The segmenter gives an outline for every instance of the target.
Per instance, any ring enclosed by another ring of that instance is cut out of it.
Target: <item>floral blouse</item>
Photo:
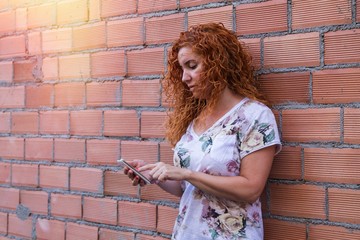
[[[281,146],[278,130],[274,116],[271,110],[261,103],[245,98],[235,106],[206,131],[200,135],[195,134],[192,123],[175,147],[174,152],[174,165],[213,175],[224,176],[239,176],[241,159],[255,151],[273,145],[277,145],[276,153],[280,152]],[[251,204],[244,202],[238,202],[216,197],[200,190],[185,180],[182,184],[184,192],[180,201],[179,214],[175,223],[172,240],[203,240],[207,239],[220,240],[237,240],[242,239],[263,240],[263,228],[260,199]]]

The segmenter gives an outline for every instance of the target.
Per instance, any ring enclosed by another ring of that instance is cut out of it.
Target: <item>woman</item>
[[[254,240],[263,239],[263,229],[261,213],[261,205],[259,199],[268,178],[274,156],[281,148],[278,131],[273,113],[266,105],[266,101],[256,88],[250,56],[242,47],[235,34],[220,24],[211,23],[191,27],[188,31],[181,33],[179,38],[174,44],[170,53],[168,63],[168,71],[163,81],[165,90],[172,102],[172,111],[168,119],[166,136],[170,143],[174,145],[174,166],[162,163],[144,165],[142,161],[133,161],[131,165],[138,167],[140,171],[149,171],[150,176],[166,191],[180,197],[179,214],[175,223],[172,239],[196,240],[207,239],[249,239]],[[144,184],[126,167],[124,171],[133,181],[133,185]]]

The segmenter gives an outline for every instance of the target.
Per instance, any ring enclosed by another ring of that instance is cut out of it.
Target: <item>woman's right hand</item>
[[[136,175],[134,173],[129,167],[125,166],[123,169],[124,174],[128,176],[132,181],[132,185],[135,186],[137,186],[139,183],[141,187],[145,185],[145,182],[142,180]],[[138,159],[131,161],[127,162],[132,166],[137,169],[147,164],[146,163],[146,162],[142,160],[136,160]]]

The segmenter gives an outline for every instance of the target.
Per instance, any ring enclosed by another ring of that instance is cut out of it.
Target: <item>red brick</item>
[[[291,240],[295,240],[306,239],[306,225],[301,223],[286,222],[284,221],[273,219],[264,219],[264,240],[282,239]]]
[[[38,218],[36,222],[36,235],[38,240],[45,240],[49,239],[58,240],[64,240],[65,238],[65,223],[60,221],[54,220],[42,219]]]
[[[33,33],[28,33],[28,51],[30,55],[38,55],[42,54],[42,49],[41,42],[42,44],[41,36],[41,32],[31,32]]]
[[[89,21],[96,20],[100,20],[101,18],[100,14],[101,4],[101,0],[95,0],[93,1],[89,1]]]
[[[344,113],[344,141],[347,143],[360,144],[359,133],[360,135],[360,109],[352,108],[345,108]]]
[[[84,22],[88,21],[88,7],[87,0],[69,0],[65,1],[59,2],[57,4],[57,24],[60,25],[79,22]]]
[[[300,147],[294,147],[284,146],[279,154],[275,156],[273,163],[273,164],[270,175],[271,178],[280,179],[286,179],[297,180],[302,179],[302,159],[301,155],[302,155]]]
[[[2,23],[0,27],[0,35],[8,33],[11,33],[16,31],[16,16],[15,11],[11,10],[7,10],[9,11],[1,12],[0,15],[0,19],[2,19]]]
[[[102,170],[98,169],[90,168],[71,168],[70,171],[70,190],[73,191],[84,191],[89,192],[102,193],[103,191],[103,182],[102,177],[103,173]]]
[[[127,160],[131,160],[138,159],[153,163],[157,162],[158,156],[158,143],[154,142],[136,141],[122,141],[121,144],[121,157]]]
[[[88,79],[90,76],[90,55],[88,54],[78,54],[80,55],[76,55],[64,56],[59,58],[59,73],[60,79],[70,79],[74,78],[84,80]]]
[[[162,142],[159,144],[160,148],[160,161],[168,164],[173,165],[173,161],[174,153],[172,146],[168,143],[166,142]]]
[[[27,12],[28,16],[27,20],[28,28],[46,27],[49,27],[53,25],[56,25],[56,3],[50,3],[48,4],[44,4],[32,7],[29,7]]]
[[[13,87],[0,87],[0,108],[21,108],[25,107],[25,87],[23,86],[15,86]]]
[[[277,68],[302,67],[319,66],[320,64],[320,57],[319,36],[319,32],[313,32],[311,33],[295,34],[283,36],[273,37],[268,37],[264,39],[264,67],[269,68]]]
[[[43,134],[68,134],[69,132],[69,112],[67,111],[41,111],[40,113],[39,111],[40,119],[40,133]]]
[[[52,161],[53,157],[53,139],[49,138],[28,138],[26,139],[25,140],[25,159],[27,160],[48,161]]]
[[[55,107],[80,106],[83,106],[85,103],[85,84],[83,83],[62,83],[64,84],[59,84],[55,85]]]
[[[356,10],[356,22],[360,22],[360,9],[357,5]]]
[[[9,184],[11,179],[10,177],[11,175],[11,165],[8,163],[4,163],[0,162],[0,184]]]
[[[260,196],[259,199],[262,204],[261,205],[262,214],[264,215],[266,214],[270,214],[269,208],[267,202],[268,204],[268,201],[269,197],[267,196],[268,186],[265,186],[265,187]]]
[[[358,173],[358,169],[360,169],[360,164],[358,160],[358,157],[360,153],[360,149],[341,148],[343,149],[320,148],[308,149],[306,148],[304,152],[304,168],[305,180],[323,182],[330,182],[342,184],[342,183],[355,184],[360,183],[360,177]]]
[[[69,222],[67,223],[66,232],[66,240],[77,240],[81,239],[92,240],[98,240],[98,227],[88,226]]]
[[[136,240],[165,240],[169,239],[169,238],[158,236],[151,236],[142,234],[138,233],[140,234],[136,234]]]
[[[118,203],[118,225],[139,228],[149,230],[156,230],[156,206],[148,203],[140,203],[120,201]]]
[[[102,127],[102,111],[94,110],[84,110],[82,111],[71,111],[70,114],[70,134],[73,135],[80,135],[97,136],[101,135]]]
[[[123,100],[122,101],[122,106],[153,106],[155,107],[160,105],[160,80],[123,80],[122,96]]]
[[[51,216],[65,217],[67,218],[80,219],[81,217],[82,212],[81,201],[81,196],[72,195],[56,194],[52,193],[54,194],[51,194]]]
[[[188,27],[190,27],[193,25],[206,23],[211,22],[221,22],[227,29],[232,30],[233,30],[233,7],[231,6],[224,6],[226,7],[213,8],[202,10],[192,11],[188,12]]]
[[[163,138],[165,135],[165,130],[164,125],[166,114],[165,112],[148,112],[144,111],[141,115],[141,137],[148,138]]]
[[[113,110],[111,111],[105,111],[104,114],[104,135],[107,136],[139,136],[140,131],[139,124],[139,119],[135,110],[123,110],[117,111]]]
[[[242,35],[249,34],[253,34],[278,31],[287,31],[287,0],[275,0],[273,1],[269,1],[258,3],[241,4],[236,7],[236,29],[237,34]]]
[[[329,220],[331,221],[338,222],[342,222],[354,224],[360,224],[359,213],[360,215],[360,206],[359,201],[360,195],[360,191],[356,189],[344,189],[328,188]]]
[[[57,29],[44,31],[42,33],[42,47],[43,53],[59,53],[71,51],[72,45],[72,29],[70,28],[61,28]]]
[[[0,58],[19,57],[24,56],[26,55],[25,42],[25,36],[23,35],[15,35],[17,36],[13,36],[5,37],[0,39]]]
[[[158,211],[158,216],[157,231],[168,234],[171,234],[173,229],[174,224],[177,216],[178,216],[178,209],[170,208],[172,207],[162,206],[158,206],[157,213]]]
[[[185,13],[181,13],[177,14],[173,14],[168,16],[155,17],[145,20],[146,38],[146,44],[158,44],[172,42],[179,37],[180,33],[181,32],[185,31],[184,25],[185,17]]]
[[[132,186],[131,181],[128,177],[128,176],[124,174],[122,170],[119,170],[119,172],[107,171],[105,171],[104,176],[104,194],[107,195],[118,196],[122,196],[137,197],[138,195],[138,187],[136,186]]]
[[[356,240],[360,239],[360,231],[358,230],[351,229],[347,229],[343,227],[332,226],[318,225],[310,225],[309,228],[309,235],[308,239],[311,240],[327,240],[329,239],[336,240],[351,239]]]
[[[252,38],[250,39],[241,39],[241,43],[243,47],[243,49],[249,52],[252,58],[252,64],[256,69],[260,69],[261,65],[261,39],[257,38]]]
[[[143,37],[144,25],[144,17],[136,17],[138,18],[133,18],[113,21],[109,21],[107,25],[107,39],[108,47],[126,46],[131,45],[141,45],[144,41]]]
[[[92,164],[99,165],[97,164],[108,165],[112,165],[117,164],[116,162],[120,157],[120,140],[110,139],[99,140],[95,139],[89,139],[91,140],[87,140],[87,163]]]
[[[14,8],[19,7],[29,6],[33,4],[33,1],[29,0],[10,0],[9,2],[9,6]]]
[[[18,31],[22,31],[27,30],[27,8],[17,8],[16,11],[16,30]]]
[[[318,109],[302,109],[284,110],[282,116],[282,136],[283,140],[288,141],[298,141],[302,142],[311,141],[340,141],[340,109],[336,108],[320,108]]]
[[[17,186],[21,186],[38,187],[38,165],[20,164],[13,164],[12,167],[12,185]]]
[[[13,63],[12,61],[9,61],[5,62],[0,62],[0,82],[4,82],[11,83],[13,80]]]
[[[45,85],[27,86],[26,87],[26,107],[29,108],[51,107],[53,107],[54,88],[53,85],[49,84],[43,84]]]
[[[101,9],[101,17],[105,17],[118,16],[128,14],[136,13],[137,4],[137,0],[102,0]]]
[[[0,202],[0,206],[3,210],[3,208],[8,209],[15,210],[20,202],[20,192],[18,189],[8,188],[1,188],[0,186],[0,196],[1,194]]]
[[[24,139],[22,138],[7,137],[3,137],[1,138],[0,139],[0,154],[1,158],[6,159],[17,159],[21,160],[24,159]]]
[[[36,70],[37,62],[36,60],[26,60],[24,61],[18,61],[14,62],[14,82],[20,83],[18,82],[35,82],[35,76],[34,71]]]
[[[119,106],[120,104],[120,82],[94,82],[92,83],[88,83],[86,86],[86,90],[87,98],[86,96],[87,106]]]
[[[40,214],[47,215],[48,211],[48,193],[40,191],[31,191],[21,190],[20,193],[21,204],[26,207],[29,208],[31,213],[35,213]]]
[[[40,182],[40,187],[45,188],[54,188],[68,190],[69,188],[69,171],[68,167],[56,166],[50,166],[40,165],[40,176],[39,174],[40,179],[39,184]]]
[[[358,93],[360,90],[359,83],[355,80],[360,79],[360,69],[354,68],[350,68],[348,69],[337,69],[317,71],[313,73],[313,97],[314,103],[345,103],[358,102],[360,101],[360,97]]]
[[[10,123],[11,125],[10,116],[10,112],[0,112],[0,133],[10,133]]]
[[[103,48],[106,47],[106,33],[105,22],[99,22],[97,23],[78,27],[73,29],[73,49],[76,51],[87,49],[99,48]]]
[[[137,50],[127,52],[128,66],[128,76],[149,75],[158,75],[164,72],[164,48],[147,48],[149,49]]]
[[[32,237],[32,218],[28,218],[25,220],[20,219],[17,215],[11,214],[9,214],[8,223],[8,234],[23,238],[24,239],[31,239]]]
[[[94,77],[114,77],[125,76],[126,72],[125,71],[125,55],[123,50],[118,50],[120,51],[113,51],[101,52],[95,53],[91,55],[91,76]]]
[[[0,233],[7,235],[5,234],[7,234],[8,224],[8,214],[6,213],[0,212]]]
[[[352,23],[351,2],[344,0],[334,1],[330,0],[320,1],[308,1],[294,0],[292,3],[292,28],[295,29],[328,25],[343,24],[348,24]]]
[[[121,232],[113,230],[106,229],[104,228],[100,228],[99,235],[99,240],[115,240],[119,239],[124,240],[134,240],[134,233],[130,232]]]
[[[11,6],[9,2],[7,1],[3,1],[5,2],[0,2],[0,8],[1,10],[10,8]]]
[[[12,119],[11,132],[15,134],[37,134],[38,132],[38,121],[39,123],[38,117],[38,113],[36,112],[13,112],[12,115]]]
[[[42,67],[43,77],[44,80],[56,80],[59,78],[58,67],[58,58],[56,57],[51,57],[53,58],[48,57],[43,59],[43,63]]]
[[[160,0],[154,1],[142,0],[138,0],[138,13],[140,14],[149,12],[153,12],[169,10],[176,10],[177,8],[177,1],[175,0]]]
[[[323,187],[308,185],[295,185],[271,184],[270,187],[270,209],[271,213],[276,215],[298,217],[307,218],[326,219],[325,208],[325,190]]]
[[[214,2],[218,2],[218,0],[180,0],[180,8],[191,7],[205,4]]]
[[[331,64],[344,63],[359,62],[360,48],[358,47],[360,44],[360,29],[349,30],[332,32],[325,33],[324,38],[325,51],[324,52],[324,59],[325,65]]]
[[[179,203],[180,199],[180,198],[165,191],[161,189],[158,185],[154,184],[143,187],[139,189],[141,190],[140,195],[142,200],[155,201],[169,201]]]
[[[55,139],[54,156],[54,160],[58,162],[75,162],[84,163],[85,161],[85,140],[83,139]]]
[[[268,97],[273,104],[285,104],[291,102],[306,103],[310,103],[309,89],[310,89],[310,72],[292,72],[290,73],[276,73],[261,75],[259,79],[260,83],[260,88],[263,93]]]
[[[83,212],[83,216],[84,220],[92,222],[114,225],[118,224],[117,223],[117,201],[115,200],[110,199],[98,198],[84,197]]]

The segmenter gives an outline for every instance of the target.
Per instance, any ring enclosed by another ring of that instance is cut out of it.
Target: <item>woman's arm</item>
[[[151,169],[150,174],[153,178],[158,180],[164,183],[168,180],[185,180],[189,182],[199,189],[215,196],[237,201],[245,201],[251,203],[257,200],[261,194],[265,185],[270,172],[275,151],[275,146],[270,146],[254,152],[248,155],[241,160],[241,168],[239,176],[230,177],[228,176],[215,176],[200,172],[196,172],[186,169],[179,168],[161,163],[147,165],[140,168],[140,170],[147,170]]]

